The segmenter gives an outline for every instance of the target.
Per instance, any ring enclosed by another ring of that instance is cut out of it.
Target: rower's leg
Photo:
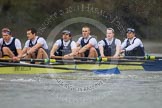
[[[93,58],[94,57],[98,57],[98,54],[95,48],[93,47],[91,47],[89,51],[89,53],[88,57]]]
[[[84,53],[79,53],[81,54],[75,54],[76,57],[84,57]],[[78,47],[76,49],[76,53],[80,51],[79,50],[82,48]]]
[[[47,59],[48,58],[48,54],[46,52],[43,48],[39,48],[37,56],[37,59]]]
[[[3,47],[2,49],[3,55],[7,55],[11,58],[15,56],[11,50],[7,47]]]

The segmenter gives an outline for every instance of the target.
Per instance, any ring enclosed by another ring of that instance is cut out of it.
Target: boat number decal
[[[27,71],[31,70],[31,67],[26,67],[20,66],[16,66],[15,69],[15,71]]]

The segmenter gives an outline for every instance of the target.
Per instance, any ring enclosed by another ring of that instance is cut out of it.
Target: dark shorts
[[[89,50],[87,50],[84,52],[84,56],[87,57],[88,57],[89,53]],[[98,48],[95,48],[97,52],[98,56],[100,56],[100,53]]]

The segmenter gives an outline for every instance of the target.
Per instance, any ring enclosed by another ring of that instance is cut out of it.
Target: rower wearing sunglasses
[[[127,32],[126,33],[127,37],[122,44],[122,48],[121,52],[124,52],[125,56],[144,56],[145,54],[144,50],[144,46],[142,42],[139,38],[136,37],[135,33],[135,29],[131,28],[127,28]]]

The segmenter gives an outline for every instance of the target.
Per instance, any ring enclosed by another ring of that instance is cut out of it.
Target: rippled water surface
[[[28,108],[87,108],[103,108],[107,107],[112,108],[145,108],[143,107],[152,108],[160,108],[162,105],[162,72],[156,72],[134,71],[121,71],[121,75],[95,75],[91,73],[87,72],[83,72],[70,74],[56,74],[34,75],[0,75],[0,104],[1,108],[15,108],[19,107]]]

